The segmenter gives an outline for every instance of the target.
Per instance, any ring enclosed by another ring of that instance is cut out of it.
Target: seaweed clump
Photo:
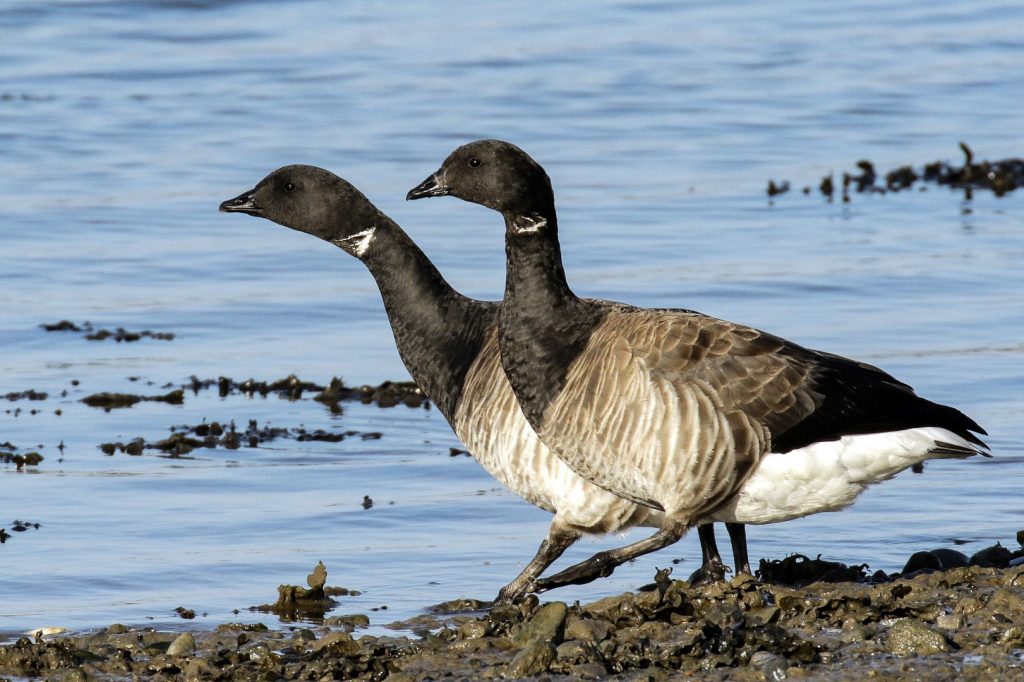
[[[92,341],[102,341],[108,339],[112,339],[119,343],[124,342],[137,342],[144,338],[169,341],[175,339],[175,334],[168,332],[156,332],[145,330],[137,332],[129,331],[122,327],[118,327],[113,330],[102,328],[96,329],[88,322],[79,325],[67,320],[62,320],[56,323],[39,325],[47,332],[70,332],[82,334],[85,339]]]
[[[841,195],[843,203],[851,201],[851,192],[881,194],[911,190],[919,181],[964,190],[967,199],[971,198],[974,190],[988,190],[999,198],[1024,186],[1024,158],[1008,158],[996,161],[975,161],[974,151],[964,142],[958,144],[964,156],[963,164],[957,165],[942,160],[924,164],[919,170],[912,165],[903,165],[881,174],[875,168],[874,164],[867,160],[857,161],[857,172],[844,172],[841,177]],[[831,173],[820,180],[818,190],[829,202],[833,201],[836,190],[836,184]],[[773,197],[788,190],[789,181],[769,181],[767,196]],[[803,188],[803,194],[811,194],[810,185]]]

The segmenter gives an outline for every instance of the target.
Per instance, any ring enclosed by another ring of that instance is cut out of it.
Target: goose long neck
[[[426,255],[400,227],[389,219],[376,223],[371,244],[361,259],[370,271],[380,290],[399,353],[412,377],[450,422],[454,415],[466,373],[482,346],[486,329],[494,320],[498,304],[469,299],[452,288]]]
[[[533,214],[528,216],[506,215],[506,262],[507,266],[505,296],[507,300],[515,300],[521,304],[527,304],[540,310],[559,307],[576,299],[567,283],[557,233],[557,222],[552,210],[552,215]],[[543,226],[533,233],[522,234],[523,227],[543,222]]]
[[[553,209],[550,215],[532,213],[527,216],[506,215],[506,257],[507,264],[505,298],[499,314],[499,337],[503,366],[528,420],[535,429],[542,429],[545,409],[558,397],[565,385],[569,369],[583,351],[593,332],[605,315],[605,310],[592,302],[580,299],[569,289],[562,262]]]

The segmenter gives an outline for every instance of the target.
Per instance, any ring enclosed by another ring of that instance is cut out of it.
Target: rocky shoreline
[[[803,558],[761,563],[760,577],[741,575],[727,581],[696,587],[671,577],[671,569],[658,570],[652,583],[636,591],[580,605],[528,597],[512,605],[495,606],[469,599],[434,606],[430,613],[389,627],[415,633],[404,636],[352,635],[369,620],[360,614],[322,618],[334,606],[322,564],[308,578],[309,589],[281,585],[277,604],[259,608],[270,613],[319,616],[320,625],[222,624],[212,631],[167,632],[116,624],[92,633],[26,636],[0,649],[0,676],[53,680],[374,680],[589,679],[652,680],[687,679],[740,681],[798,679],[859,680],[871,677],[889,680],[950,679],[975,680],[1020,679],[1024,669],[1024,546],[1012,551],[999,545],[971,558],[976,564],[943,569],[921,568],[906,575],[866,574],[862,568]],[[996,555],[1002,567],[977,565]]]

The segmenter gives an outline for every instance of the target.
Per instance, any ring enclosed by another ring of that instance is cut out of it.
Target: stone
[[[570,640],[577,640],[591,642],[600,642],[607,638],[612,628],[611,624],[606,621],[594,619],[577,619],[570,620],[566,627],[564,635],[565,639]]]
[[[315,651],[319,652],[327,650],[334,654],[339,654],[345,656],[349,656],[360,652],[360,645],[348,633],[337,631],[333,631],[328,633],[314,643],[312,647]]]
[[[1016,618],[1020,614],[1024,613],[1024,588],[1013,586],[1000,588],[992,595],[987,604],[987,608],[995,612],[999,612],[1012,618]]]
[[[787,660],[780,655],[764,651],[758,651],[751,656],[750,665],[760,670],[767,680],[777,682],[788,678],[788,670],[789,666]]]
[[[462,624],[458,629],[461,636],[466,640],[479,639],[489,635],[489,630],[488,623],[481,620],[471,620]]]
[[[562,602],[552,602],[544,605],[538,609],[530,620],[516,636],[513,642],[518,646],[523,646],[537,642],[545,642],[555,647],[563,641],[568,610],[566,604]]]
[[[572,666],[572,678],[583,680],[598,680],[608,678],[608,670],[604,664],[597,662],[591,662]]]
[[[925,624],[910,618],[900,618],[890,628],[888,634],[888,644],[890,651],[898,655],[926,655],[950,651],[951,647],[944,635]]]
[[[534,676],[547,671],[548,667],[556,658],[556,649],[546,641],[535,641],[520,651],[509,664],[503,677],[514,679]]]
[[[167,649],[166,653],[170,656],[188,656],[194,653],[196,646],[195,639],[191,633],[183,633],[173,640]]]

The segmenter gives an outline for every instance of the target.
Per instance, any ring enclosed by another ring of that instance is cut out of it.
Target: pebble
[[[336,654],[347,655],[358,653],[360,649],[360,645],[347,633],[338,631],[333,631],[328,633],[314,643],[312,648],[317,651],[329,650],[331,652]]]
[[[750,665],[761,670],[767,680],[777,682],[788,678],[788,663],[784,657],[768,652],[762,651],[758,651],[751,656]]]
[[[191,633],[183,633],[173,640],[169,646],[166,653],[170,656],[187,656],[195,652],[196,644],[195,639]]]
[[[459,626],[459,632],[465,640],[470,640],[479,639],[488,635],[489,629],[487,621],[483,620],[470,620]]]
[[[851,643],[864,641],[869,639],[872,633],[869,628],[861,624],[857,624],[848,628],[844,626],[843,630],[840,634],[840,640],[845,643]]]

